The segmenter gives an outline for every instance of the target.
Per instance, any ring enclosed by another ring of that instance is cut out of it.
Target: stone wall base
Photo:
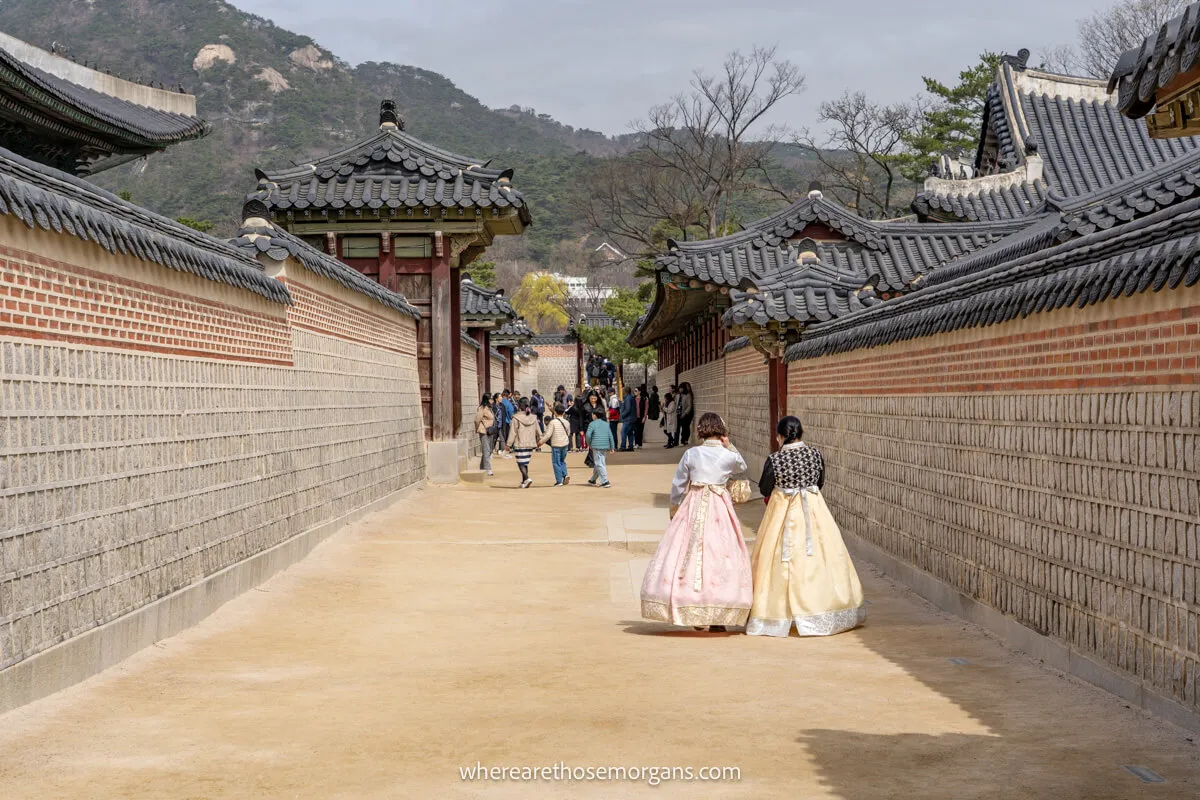
[[[1005,646],[1038,659],[1053,668],[1076,677],[1101,688],[1132,704],[1185,729],[1200,732],[1200,716],[1178,703],[1141,685],[1137,680],[1112,669],[1061,642],[1040,634],[997,611],[961,593],[950,585],[915,567],[902,561],[880,548],[843,530],[842,534],[853,557],[872,563],[891,579],[897,581],[940,608],[986,629],[1001,639]]]
[[[427,442],[427,478],[429,482],[436,484],[456,484],[459,480],[459,472],[466,461],[465,448],[465,440],[455,439],[450,441]]]
[[[383,497],[340,517],[304,532],[104,625],[90,630],[20,662],[0,672],[0,714],[60,691],[116,665],[140,650],[198,623],[222,605],[303,559],[319,544],[345,526],[369,514],[383,509],[419,488],[421,484],[414,484]]]

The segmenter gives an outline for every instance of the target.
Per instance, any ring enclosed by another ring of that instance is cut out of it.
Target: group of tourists
[[[663,429],[667,449],[689,444],[695,413],[691,385],[685,382],[678,386],[671,384],[662,398],[657,386],[627,387],[623,393],[616,388],[588,384],[572,393],[562,385],[558,386],[549,402],[534,388],[527,397],[507,388],[499,393],[483,395],[474,420],[481,451],[480,469],[493,476],[491,457],[496,453],[516,460],[521,473],[521,488],[528,488],[534,484],[528,471],[531,454],[549,445],[555,472],[555,486],[567,485],[569,481],[565,460],[566,453],[588,451],[587,465],[596,471],[589,483],[608,487],[605,458],[609,452],[632,452],[644,446],[646,426],[655,422]],[[598,421],[609,430],[607,436],[602,435],[594,424]],[[597,467],[597,454],[602,464]]]
[[[801,636],[830,635],[856,627],[866,617],[861,584],[837,526],[821,493],[825,477],[823,454],[804,442],[801,421],[792,415],[779,420],[776,430],[779,448],[764,463],[758,487],[767,507],[752,553],[748,551],[733,504],[750,497],[748,482],[734,478],[748,467],[732,442],[723,419],[715,413],[704,413],[695,428],[700,445],[687,450],[679,462],[670,492],[671,522],[646,571],[641,591],[641,610],[646,619],[723,633],[730,626],[745,626],[746,634],[786,637],[794,626]],[[480,467],[492,476],[491,459],[494,449],[515,460],[521,475],[520,489],[532,486],[529,468],[532,453],[550,447],[555,486],[569,486],[567,454],[584,450],[593,473],[587,484],[609,489],[607,458],[612,452],[640,449],[647,420],[657,420],[667,437],[667,448],[689,444],[695,408],[690,385],[670,386],[660,401],[657,388],[633,387],[619,397],[617,390],[592,386],[572,393],[560,385],[549,403],[534,389],[527,398],[509,390],[482,397],[474,420],[482,451]]]
[[[744,624],[746,634],[786,637],[794,626],[800,636],[830,635],[857,627],[865,617],[862,587],[838,528],[821,493],[825,478],[823,454],[803,441],[801,420],[791,415],[780,420],[776,429],[780,449],[765,462],[758,488],[768,505],[752,553],[747,550],[733,501],[749,498],[749,486],[738,487],[730,480],[748,466],[730,441],[724,421],[715,413],[702,414],[696,431],[701,445],[687,450],[679,463],[671,489],[671,521],[645,574],[641,590],[641,613],[646,619],[719,632]]]

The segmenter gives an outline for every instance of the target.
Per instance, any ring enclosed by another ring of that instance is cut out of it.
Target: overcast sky
[[[941,0],[507,0],[441,0],[433,3],[399,0],[231,0],[238,7],[273,20],[280,27],[308,35],[352,65],[371,60],[411,64],[440,73],[489,106],[529,105],[564,123],[614,134],[628,132],[628,123],[687,86],[693,68],[718,69],[727,51],[777,44],[781,55],[797,63],[807,76],[807,90],[781,107],[774,121],[800,127],[812,122],[817,105],[847,89],[864,90],[874,99],[889,102],[908,98],[921,91],[921,74],[951,80],[984,49],[1012,52],[1027,46],[1036,56],[1045,47],[1074,41],[1077,20],[1108,4],[1105,0],[1006,0],[1000,3],[948,4]]]

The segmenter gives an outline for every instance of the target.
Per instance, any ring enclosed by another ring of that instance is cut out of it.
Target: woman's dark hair
[[[601,410],[593,410],[591,413],[593,420],[603,420],[605,417],[605,412]]]
[[[691,387],[689,382],[683,382],[679,387],[679,392],[682,394],[691,394]]]
[[[784,445],[802,440],[803,430],[801,422],[796,416],[785,416],[779,420],[776,429],[776,433],[784,439]]]
[[[596,390],[592,390],[588,392],[587,399],[590,401],[593,397],[599,402],[599,394]]]
[[[518,407],[521,411],[525,412],[529,411],[530,405],[528,398],[521,398],[518,402]]]
[[[667,392],[665,395],[663,400],[664,404],[668,404],[674,400],[674,396],[671,392]]]
[[[493,397],[489,394],[486,393],[482,395],[480,407],[484,407],[490,405]]]
[[[553,408],[553,412],[557,415],[563,415],[565,412],[565,405],[561,402],[556,402]]]
[[[701,416],[697,425],[697,435],[701,440],[727,436],[728,432],[727,428],[722,418],[717,414],[713,412],[707,412]]]

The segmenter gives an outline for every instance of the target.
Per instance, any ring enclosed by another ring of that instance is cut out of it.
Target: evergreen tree
[[[930,105],[924,111],[920,125],[904,138],[909,151],[904,158],[904,174],[912,180],[919,182],[923,180],[932,164],[943,154],[954,156],[968,155],[977,147],[988,86],[994,79],[1001,60],[1001,54],[984,51],[978,63],[960,72],[957,85],[949,86],[934,78],[922,76]]]
[[[497,287],[496,269],[496,265],[494,261],[475,261],[469,265],[466,272],[474,284],[480,287],[488,289],[493,289]]]

